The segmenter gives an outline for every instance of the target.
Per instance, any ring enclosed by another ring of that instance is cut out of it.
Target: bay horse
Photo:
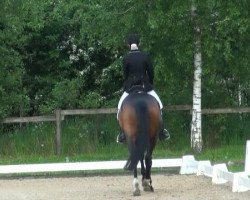
[[[134,90],[125,98],[121,108],[119,114],[118,113],[119,124],[123,132],[125,133],[128,144],[129,154],[130,154],[125,166],[124,167],[125,170],[129,170],[134,172],[133,189],[133,196],[139,196],[140,194],[139,184],[137,176],[137,165],[140,160],[141,166],[142,181],[143,191],[154,191],[152,185],[151,174],[152,158],[152,154],[157,142],[159,132],[160,132],[162,120],[161,113],[157,100],[152,96],[146,93],[139,90]],[[144,159],[145,161],[145,167],[144,164]]]

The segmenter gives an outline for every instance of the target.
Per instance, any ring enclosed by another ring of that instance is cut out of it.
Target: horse
[[[133,189],[133,196],[139,196],[140,194],[139,184],[137,174],[137,166],[140,160],[141,165],[142,185],[144,191],[154,191],[152,184],[151,176],[152,158],[152,154],[155,147],[158,139],[158,135],[161,129],[161,125],[162,121],[161,112],[157,100],[152,96],[140,90],[133,91],[125,98],[119,113],[118,116],[119,123],[121,130],[125,133],[128,144],[129,153],[129,157],[124,167],[125,170],[129,170],[134,172]],[[143,165],[145,160],[145,166]]]

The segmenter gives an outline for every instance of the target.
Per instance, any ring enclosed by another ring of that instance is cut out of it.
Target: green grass
[[[89,152],[78,154],[70,154],[72,155],[64,154],[60,156],[52,155],[45,156],[43,155],[37,155],[31,154],[16,156],[15,157],[11,156],[2,156],[0,162],[2,164],[8,164],[31,163],[38,163],[61,162],[66,162],[66,160],[71,162],[86,161],[94,161],[101,160],[99,161],[110,160],[124,160],[128,158],[128,151],[127,144],[117,144],[114,142],[115,143],[109,146],[104,146],[97,149],[91,152]],[[185,154],[184,151],[172,151],[168,149],[165,149],[164,146],[159,144],[156,148],[153,154],[154,159],[155,158],[171,158],[180,157],[180,156]]]
[[[0,137],[0,164],[40,163],[63,162],[67,160],[71,162],[105,160],[123,160],[127,159],[128,155],[127,145],[115,144],[116,136],[119,130],[115,115],[100,115],[100,116],[66,117],[62,124],[62,154],[59,156],[55,155],[55,124],[50,122],[33,124],[28,124],[21,127],[12,125],[2,126]],[[190,148],[189,139],[190,141],[190,115],[186,113],[171,114],[171,118],[167,115],[168,127],[171,133],[171,140],[166,142],[159,142],[153,154],[153,158],[180,158],[184,155],[194,155],[197,160],[209,160],[213,163],[226,163],[232,160],[234,164],[229,166],[233,171],[242,171],[244,166],[242,162],[245,158],[245,140],[250,137],[244,131],[249,127],[248,123],[244,123],[238,133],[230,124],[230,128],[231,140],[228,134],[219,125],[217,121],[212,129],[208,129],[208,122],[205,123],[205,128],[203,132],[204,136],[204,150],[199,154],[194,153]],[[218,126],[221,132],[216,132],[216,126]],[[210,135],[212,130],[217,134]],[[227,123],[223,117],[223,124]]]
[[[197,158],[200,160],[208,158],[212,161],[214,162],[218,161],[222,161],[235,160],[235,161],[244,160],[245,156],[245,145],[223,145],[225,146],[215,148],[213,149],[204,149],[202,153],[197,155]]]
[[[188,148],[184,148],[183,150],[175,151],[166,148],[167,144],[160,142],[157,146],[153,154],[153,158],[180,158],[184,155],[194,155],[197,160],[210,160],[213,164],[218,163],[223,163],[230,164],[228,168],[232,171],[242,171],[244,168],[245,151],[245,147],[240,145],[234,146],[227,146],[211,150],[208,149],[203,151],[202,153],[196,154],[192,153],[192,150]],[[23,155],[19,157],[1,157],[0,164],[12,164],[35,163],[42,163],[65,162],[67,161],[72,162],[92,161],[117,160],[126,160],[128,156],[127,144],[113,144],[115,145],[103,147],[93,152],[86,153],[82,154],[70,155],[72,156],[66,155],[57,156],[55,155],[46,156],[28,155]]]
[[[196,159],[199,160],[209,160],[214,164],[226,163],[228,167],[228,170],[234,172],[239,172],[244,171],[244,165],[246,146],[244,145],[223,145],[225,146],[214,148],[216,149],[206,149],[200,154],[196,155]]]

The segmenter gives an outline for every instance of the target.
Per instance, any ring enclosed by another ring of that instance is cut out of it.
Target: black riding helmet
[[[127,42],[129,45],[134,44],[135,44],[139,45],[140,41],[138,34],[134,33],[132,33],[128,35]]]

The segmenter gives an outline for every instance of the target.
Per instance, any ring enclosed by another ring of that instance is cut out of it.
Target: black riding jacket
[[[124,91],[128,92],[131,87],[135,85],[140,85],[144,87],[144,90],[148,92],[148,91],[153,90],[153,85],[154,73],[152,64],[150,59],[148,55],[138,50],[132,50],[123,58],[123,62],[124,80],[125,78],[124,85]]]

